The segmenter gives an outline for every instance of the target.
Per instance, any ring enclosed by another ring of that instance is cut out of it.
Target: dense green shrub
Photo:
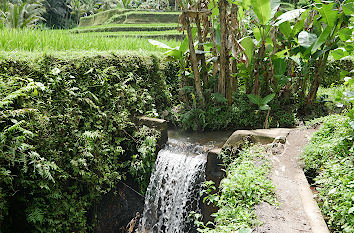
[[[340,75],[341,71],[346,71],[351,72],[353,69],[353,60],[348,59],[346,60],[341,59],[343,60],[332,61],[328,62],[322,81],[322,86],[326,87],[330,87],[333,84],[343,84],[344,80],[342,79]],[[353,75],[353,74],[354,73],[350,74]]]
[[[259,223],[256,218],[254,207],[262,202],[267,202],[275,205],[274,186],[268,177],[270,172],[270,165],[269,156],[261,146],[253,145],[245,148],[239,153],[235,155],[229,150],[224,150],[222,154],[223,160],[231,163],[226,164],[226,176],[221,182],[218,193],[212,194],[215,189],[211,180],[204,183],[205,188],[204,192],[209,195],[205,197],[204,201],[212,203],[219,208],[218,212],[214,213],[215,221],[215,228],[210,228],[197,221],[201,228],[198,230],[201,232],[226,232],[231,232],[236,230],[252,228]],[[252,232],[250,229],[244,232]]]
[[[305,170],[312,180],[313,178],[319,192],[317,195],[320,207],[324,215],[328,225],[331,230],[337,232],[354,232],[354,210],[353,208],[354,202],[353,198],[354,194],[354,163],[353,165],[354,157],[353,141],[354,131],[349,123],[350,121],[349,117],[337,115],[332,115],[316,121],[316,122],[323,121],[321,128],[313,136],[309,144],[305,147],[304,152],[303,159],[305,163]]]
[[[158,133],[145,127],[139,129],[133,122],[134,116],[145,114],[154,116],[169,104],[170,96],[164,80],[161,76],[159,61],[156,57],[122,56],[111,55],[106,57],[98,56],[64,60],[49,56],[40,57],[36,62],[19,60],[0,60],[0,67],[0,193],[0,232],[85,232],[92,231],[93,227],[88,217],[88,211],[105,193],[114,188],[118,181],[124,179],[131,174],[144,193],[156,154],[155,150]]]
[[[234,94],[233,98],[234,100],[232,106],[228,106],[225,102],[219,102],[223,100],[215,100],[219,97],[213,97],[213,101],[207,106],[205,110],[201,109],[195,107],[191,109],[183,108],[183,107],[171,109],[167,118],[171,121],[187,130],[218,130],[227,129],[262,128],[266,117],[266,112],[259,111],[257,106],[249,103],[249,100],[245,94],[246,93],[239,92]],[[271,108],[270,117],[270,127],[290,127],[295,125],[295,115],[292,111],[290,106],[282,106],[280,102],[275,101],[269,104]]]

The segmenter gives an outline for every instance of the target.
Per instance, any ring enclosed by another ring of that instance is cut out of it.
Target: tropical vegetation
[[[306,173],[318,191],[317,198],[331,231],[353,232],[353,173],[353,144],[352,140],[354,124],[353,96],[353,4],[352,0],[336,1],[311,1],[241,0],[177,1],[172,5],[170,1],[60,0],[0,0],[0,232],[92,232],[95,228],[97,203],[109,192],[115,192],[121,183],[129,180],[140,195],[145,193],[156,157],[157,141],[161,135],[154,129],[137,124],[134,120],[137,116],[145,115],[167,119],[170,124],[189,130],[208,130],[279,127],[294,127],[302,120],[316,118],[332,112],[341,114],[315,120],[312,124],[323,122],[322,128],[316,133],[305,150],[303,158]],[[196,220],[201,232],[229,232],[235,230],[247,232],[258,222],[253,207],[260,202],[275,203],[273,186],[267,178],[270,170],[269,156],[260,148],[249,145],[241,152],[223,151],[227,176],[215,194],[212,182],[205,182],[205,200],[219,207],[212,227]],[[174,12],[159,12],[163,10],[181,10]],[[261,160],[261,166],[254,165]]]

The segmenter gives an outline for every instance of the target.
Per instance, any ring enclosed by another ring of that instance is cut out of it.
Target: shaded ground
[[[309,209],[306,202],[313,203],[304,198],[304,187],[306,188],[307,183],[304,177],[302,170],[299,166],[298,158],[303,148],[314,131],[314,129],[309,129],[303,130],[295,129],[290,132],[285,145],[282,145],[273,152],[272,161],[272,170],[271,179],[276,188],[275,192],[279,203],[278,207],[264,203],[256,207],[256,213],[259,220],[265,224],[256,228],[254,232],[275,233],[288,233],[311,232],[316,232],[311,229],[311,225],[313,223],[313,219],[308,217]]]

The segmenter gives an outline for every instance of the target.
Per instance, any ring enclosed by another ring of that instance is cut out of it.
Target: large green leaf
[[[157,46],[161,48],[168,49],[172,50],[173,49],[169,46],[161,42],[154,40],[150,39],[148,40],[150,44]]]
[[[338,60],[349,55],[349,53],[343,48],[338,48],[336,49],[332,51],[331,51],[330,55],[336,60]]]
[[[271,1],[269,0],[251,0],[252,6],[255,13],[260,23],[260,24],[264,25],[268,23],[268,22],[271,18]]]
[[[183,57],[183,53],[179,50],[178,51],[175,47],[174,49],[170,50],[165,53],[164,54],[168,56],[172,57],[176,59],[181,59]]]
[[[352,38],[353,30],[353,29],[348,28],[345,28],[341,29],[338,33],[339,37],[342,41],[346,41]]]
[[[282,1],[278,0],[271,0],[271,18],[273,18],[278,9],[280,5],[280,2]]]
[[[303,9],[296,9],[294,10],[293,10],[286,12],[280,16],[279,15],[278,20],[276,24],[275,25],[277,26],[283,23],[284,22],[293,20],[298,18],[305,10]]]
[[[305,31],[301,31],[298,36],[298,43],[302,46],[306,48],[308,48],[317,40],[317,36],[315,34],[309,33]]]
[[[287,65],[284,59],[278,58],[272,61],[274,68],[274,75],[284,75],[284,73],[285,73],[287,69]]]
[[[268,110],[270,109],[270,108],[266,103],[265,105],[262,105],[258,108],[261,110],[265,110],[263,111]]]
[[[189,38],[186,36],[181,45],[179,49],[179,51],[183,54],[188,51],[189,47]],[[195,39],[197,34],[197,30],[196,28],[192,28],[192,37],[194,41]]]
[[[314,44],[311,50],[311,53],[313,53],[318,49],[319,49],[321,45],[325,43],[330,34],[332,30],[333,29],[329,26],[326,26],[326,28],[324,30],[318,38]]]
[[[218,24],[215,30],[215,41],[216,45],[221,45],[221,33],[220,24]]]
[[[189,40],[187,35],[180,46],[179,50],[183,55],[189,48]]]
[[[350,15],[354,14],[354,3],[353,1],[348,3],[347,3],[343,5],[343,11],[346,15]]]
[[[293,27],[292,30],[293,35],[295,36],[301,31],[304,29],[304,25],[305,21],[308,17],[310,12],[311,11],[307,10],[305,11],[301,14],[300,18]]]
[[[268,95],[262,99],[262,103],[263,105],[267,105],[275,96],[275,93],[273,93]]]
[[[258,42],[261,40],[261,33],[259,28],[258,27],[254,27],[253,30],[253,34],[255,38]]]
[[[261,97],[253,94],[248,94],[247,97],[249,98],[250,102],[251,102],[259,106],[263,105],[263,102]]]
[[[247,57],[250,63],[250,61],[251,61],[253,57],[253,53],[254,47],[253,40],[249,37],[245,37],[241,39],[240,43],[245,50],[245,54]]]
[[[333,9],[334,5],[334,3],[331,3],[327,4],[322,4],[322,7],[317,9],[319,13],[320,13],[322,17],[322,21],[324,21],[328,26],[333,27],[334,27],[336,21],[338,16],[338,11]]]
[[[279,25],[279,29],[281,33],[282,33],[287,37],[285,38],[290,38],[292,35],[292,29],[290,23],[291,22],[285,21],[287,22],[284,22]]]

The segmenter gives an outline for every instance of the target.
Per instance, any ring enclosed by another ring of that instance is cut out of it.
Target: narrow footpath
[[[308,183],[299,164],[299,158],[305,145],[306,145],[311,136],[316,131],[313,129],[293,129],[288,136],[284,147],[273,153],[272,159],[272,168],[271,179],[276,188],[275,191],[279,206],[272,206],[267,203],[263,203],[255,208],[258,219],[264,223],[253,232],[262,233],[329,233],[328,229],[323,219],[317,204],[314,199]]]

